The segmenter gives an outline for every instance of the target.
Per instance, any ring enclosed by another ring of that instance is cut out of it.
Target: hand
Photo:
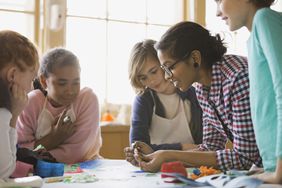
[[[246,175],[250,176],[251,175],[260,174],[264,172],[264,169],[261,167],[257,167],[257,166],[253,164],[251,168],[250,168],[246,174]]]
[[[143,154],[149,154],[154,152],[154,151],[150,146],[145,143],[140,141],[137,141],[133,143],[131,147],[127,147],[124,149],[125,157],[126,155],[126,160],[131,163],[131,164],[135,166],[139,166],[138,162],[135,160],[134,155],[134,150],[137,150]]]
[[[165,162],[165,158],[166,152],[162,150],[159,150],[153,153],[146,155],[144,155],[139,152],[135,150],[134,155],[136,161],[138,161],[140,168],[145,171],[152,172],[158,172],[160,169],[163,162]]]
[[[75,133],[77,128],[74,124],[73,122],[69,121],[64,121],[64,120],[66,117],[66,113],[68,109],[65,109],[62,114],[58,117],[56,119],[56,123],[52,126],[52,130],[51,130],[50,134],[52,137],[53,142],[57,141],[57,146],[64,142],[67,139]]]
[[[11,87],[11,92],[10,96],[11,106],[12,119],[10,121],[10,127],[11,127],[15,128],[18,117],[24,108],[28,101],[28,99],[27,92],[18,85],[14,83],[13,83]]]
[[[44,148],[42,149],[41,149],[34,151],[37,155],[37,158],[45,161],[52,162],[57,162],[55,158]]]
[[[14,83],[11,88],[11,111],[13,118],[17,118],[24,108],[28,101],[28,99],[27,92],[18,85]]]
[[[282,182],[281,177],[278,177],[282,175],[279,175],[274,172],[264,172],[264,173],[252,175],[252,177],[257,178],[261,180],[266,183],[277,184],[282,184]]]
[[[137,141],[133,143],[132,146],[133,149],[136,149],[143,154],[150,154],[154,152],[154,151],[149,145],[144,142],[138,141]]]
[[[134,155],[134,149],[131,147],[126,147],[125,149],[124,147],[124,151],[126,160],[127,161],[133,165],[138,167],[139,165],[137,161],[135,160]]]

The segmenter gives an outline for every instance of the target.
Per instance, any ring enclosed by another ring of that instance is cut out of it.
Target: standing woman
[[[89,88],[80,88],[80,67],[78,59],[73,53],[63,48],[54,48],[47,52],[42,58],[40,68],[40,82],[45,91],[35,90],[29,93],[29,102],[20,116],[17,123],[17,129],[19,137],[18,144],[22,147],[33,149],[42,144],[48,152],[59,162],[67,163],[68,164],[81,162],[99,157],[99,150],[102,144],[99,123],[99,106],[97,97],[93,91]]]
[[[16,166],[16,153],[17,133],[15,128],[17,119],[27,102],[27,92],[31,90],[32,81],[36,75],[39,65],[38,53],[36,48],[27,38],[16,32],[6,30],[8,31],[0,31],[0,179],[9,177],[13,172]]]
[[[134,143],[136,140],[135,147],[139,147],[142,152],[147,154],[157,150],[166,150],[170,149],[179,150],[185,150],[194,148],[202,142],[202,113],[196,97],[195,90],[192,86],[185,92],[180,92],[174,87],[172,83],[164,79],[164,72],[160,67],[160,63],[157,56],[157,52],[154,48],[155,41],[148,39],[141,42],[136,43],[131,52],[129,63],[129,78],[132,86],[138,95],[134,99],[130,133],[130,143]],[[127,160],[133,164],[135,163],[133,156],[133,149],[129,147],[125,149]]]
[[[249,103],[249,84],[248,77],[247,60],[243,57],[232,55],[224,55],[226,50],[219,36],[211,36],[209,31],[197,24],[192,22],[180,22],[169,29],[161,38],[159,42],[155,45],[166,79],[170,80],[179,90],[186,91],[194,82],[196,86],[196,94],[203,112],[203,143],[199,146],[197,150],[189,151],[158,151],[152,154],[141,156],[140,165],[142,169],[150,171],[157,171],[163,162],[177,160],[187,163],[192,166],[198,167],[202,165],[215,167],[224,171],[231,169],[249,169],[254,164],[261,166],[261,161],[254,134]],[[233,149],[226,149],[225,146],[227,139],[233,141]],[[136,160],[140,157],[137,152]]]
[[[251,32],[250,38],[248,40],[249,74],[250,80],[250,98],[252,114],[257,142],[263,162],[265,173],[256,176],[265,182],[282,184],[282,83],[282,13],[269,9],[274,0],[252,0],[246,1],[238,0],[223,0],[221,1],[216,1],[218,4],[217,16],[220,16],[228,24],[231,31],[236,30],[244,26]]]

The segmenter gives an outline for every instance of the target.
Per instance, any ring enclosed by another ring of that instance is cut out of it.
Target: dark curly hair
[[[220,61],[227,50],[224,45],[223,41],[218,34],[214,36],[211,35],[209,31],[200,25],[196,23],[187,21],[182,22],[178,23],[167,30],[160,40],[156,43],[155,48],[159,50],[168,52],[171,57],[175,59],[182,59],[185,55],[190,53],[194,50],[200,51],[205,67],[210,68],[215,62]]]

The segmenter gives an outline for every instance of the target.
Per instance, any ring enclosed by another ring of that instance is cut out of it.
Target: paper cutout
[[[65,165],[64,170],[65,173],[82,173],[83,171],[80,166],[80,164],[74,164],[70,165]]]
[[[79,174],[75,174],[70,177],[64,178],[63,182],[66,183],[90,183],[98,181],[98,178],[94,175],[93,175],[86,173],[83,173]]]

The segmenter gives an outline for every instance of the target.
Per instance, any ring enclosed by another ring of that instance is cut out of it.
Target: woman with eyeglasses
[[[155,41],[149,39],[135,44],[131,52],[129,63],[129,77],[131,84],[137,95],[134,101],[133,106],[130,134],[130,143],[134,143],[134,148],[138,148],[143,153],[147,154],[157,150],[163,149],[184,150],[193,148],[202,142],[202,112],[200,107],[196,98],[195,90],[192,86],[185,92],[180,92],[173,85],[173,84],[164,78],[164,72],[160,67],[160,63],[158,59],[157,52],[154,48]],[[133,147],[128,147],[124,149],[127,161],[134,165],[139,166],[133,155]]]
[[[195,84],[197,97],[203,112],[203,143],[192,151],[168,151],[160,150],[144,156],[141,152],[135,151],[135,157],[139,162],[140,167],[144,170],[154,172],[159,170],[163,162],[172,161],[181,161],[192,166],[198,167],[203,165],[220,169],[224,171],[231,169],[249,169],[252,165],[261,166],[261,160],[256,143],[251,117],[249,99],[249,85],[247,61],[244,57],[233,55],[225,55],[226,49],[219,35],[212,36],[209,31],[197,24],[192,22],[180,22],[169,29],[155,46],[157,50],[161,66],[165,72],[165,78],[173,83],[178,88],[182,91],[186,91],[192,84]],[[226,149],[225,144],[228,139],[233,142],[233,149]]]

